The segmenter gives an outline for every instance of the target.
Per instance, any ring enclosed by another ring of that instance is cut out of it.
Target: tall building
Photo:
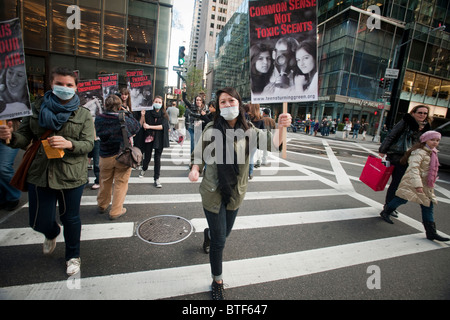
[[[203,78],[205,90],[207,94],[208,99],[211,95],[212,73],[214,62],[216,39],[218,35],[237,9],[243,0],[196,0],[193,17],[193,25],[191,33],[190,60],[191,64],[197,68],[204,70],[204,78]]]
[[[417,103],[429,105],[434,117],[450,118],[450,57],[450,2],[443,0],[430,1],[420,0],[323,0],[318,2],[318,55],[319,79],[319,101],[315,102],[289,104],[289,111],[295,117],[302,119],[309,117],[319,119],[325,117],[342,119],[347,118],[368,122],[373,133],[380,120],[382,97],[386,92],[392,92],[390,98],[384,98],[388,101],[386,122],[390,128]],[[238,86],[244,99],[250,100],[250,91],[244,80],[249,81],[248,71],[248,41],[241,42],[248,37],[248,0],[241,7],[218,36],[216,52],[214,90],[226,85]],[[387,68],[399,69],[398,79],[392,79],[390,87],[385,89],[380,88],[379,81],[384,77]],[[368,8],[375,4],[379,9],[378,23],[373,26],[372,13]],[[448,25],[444,32],[437,30],[440,25]],[[276,110],[282,106],[272,104]]]
[[[162,95],[168,72],[171,25],[173,10],[173,0],[80,0],[76,1],[62,0],[9,0],[0,2],[0,21],[19,17],[22,24],[29,89],[32,95],[43,94],[49,87],[48,78],[49,70],[56,66],[66,66],[79,71],[81,79],[96,79],[98,74],[118,73],[120,85],[125,86],[125,71],[143,69],[145,74],[151,74],[153,86],[153,95],[157,94]],[[68,6],[76,4],[80,14],[79,28],[68,28],[75,22],[71,17],[75,11],[68,11]]]

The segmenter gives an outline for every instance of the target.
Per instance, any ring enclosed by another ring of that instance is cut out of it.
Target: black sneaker
[[[211,295],[212,293],[212,300],[224,300],[224,287],[223,283],[218,283],[215,281],[213,281],[211,286],[212,290]]]
[[[205,228],[204,231],[204,236],[203,249],[206,254],[208,254],[210,250],[210,243],[209,232],[209,228]]]

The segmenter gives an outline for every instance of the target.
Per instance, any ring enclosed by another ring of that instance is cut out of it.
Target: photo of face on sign
[[[250,28],[250,71],[252,95],[252,103],[268,103],[312,101],[317,100],[318,93],[317,80],[317,30],[316,1],[303,1],[287,0],[283,1],[267,0],[250,1],[249,6]]]
[[[0,22],[0,40],[4,44],[0,56],[0,120],[7,120],[27,116],[32,114],[28,91],[27,78],[20,25],[19,19],[12,19],[12,20]]]

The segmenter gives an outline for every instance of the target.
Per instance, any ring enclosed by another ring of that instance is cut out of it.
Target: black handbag
[[[405,152],[413,146],[414,140],[414,132],[407,127],[406,127],[397,139],[391,146],[388,150],[388,153],[404,154]]]
[[[133,168],[137,168],[141,164],[143,156],[141,150],[137,147],[131,145],[128,138],[127,134],[125,118],[125,113],[121,111],[119,114],[119,120],[121,124],[121,127],[123,139],[123,149],[119,153],[115,160],[129,167]]]

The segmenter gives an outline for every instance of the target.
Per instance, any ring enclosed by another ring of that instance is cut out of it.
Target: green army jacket
[[[75,188],[87,183],[88,179],[87,167],[88,161],[87,154],[93,149],[95,136],[94,129],[94,124],[89,110],[83,107],[79,107],[69,118],[59,131],[52,133],[51,136],[56,135],[62,136],[67,140],[71,141],[73,145],[73,150],[64,150],[65,154],[62,159],[48,159],[45,153],[43,146],[41,145],[29,169],[27,177],[27,182],[40,187],[49,187],[53,189],[68,189]],[[38,99],[32,106],[33,115],[25,118],[17,131],[13,132],[10,147],[25,149],[33,140],[37,140],[44,134],[47,129],[40,127],[38,122],[41,103],[44,99]]]
[[[219,182],[217,168],[217,164],[215,160],[215,155],[214,144],[211,143],[212,138],[218,131],[213,128],[213,121],[207,124],[200,139],[191,155],[191,167],[195,164],[199,166],[201,173],[206,163],[207,168],[204,172],[202,181],[200,185],[199,190],[202,200],[202,204],[205,209],[214,213],[218,213],[221,205],[222,199],[219,187]],[[239,139],[234,145],[238,158],[239,175],[237,177],[238,182],[232,194],[231,200],[227,206],[227,210],[235,210],[240,207],[244,199],[248,186],[249,164],[249,155],[245,153],[246,145],[246,139]],[[273,145],[272,138],[272,134],[268,131],[255,128],[250,122],[251,127],[248,131],[253,130],[256,138],[256,145],[259,149],[263,149],[267,147],[267,151],[279,150]],[[253,142],[249,142],[251,146]],[[242,157],[240,162],[240,155]]]

